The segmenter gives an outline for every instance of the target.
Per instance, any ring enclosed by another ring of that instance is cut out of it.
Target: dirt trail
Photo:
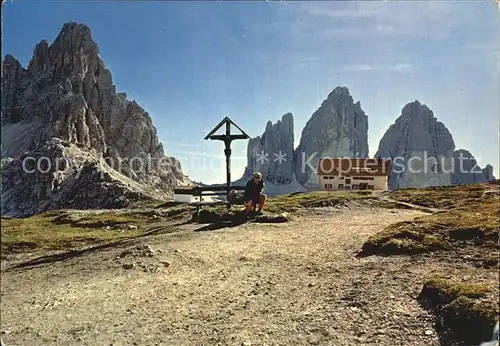
[[[238,227],[202,232],[186,229],[176,233],[162,234],[139,239],[134,246],[150,245],[134,252],[123,253],[131,245],[108,248],[89,252],[82,256],[36,266],[3,271],[1,286],[1,317],[2,339],[7,346],[52,345],[347,345],[441,345],[433,328],[433,318],[415,301],[424,278],[433,273],[454,272],[454,268],[431,260],[400,257],[388,258],[371,257],[360,259],[354,257],[366,238],[392,223],[411,219],[424,213],[414,210],[394,210],[361,207],[307,211],[287,224],[263,224],[249,223]],[[152,272],[141,271],[141,263],[148,267]],[[124,266],[136,266],[125,270]]]

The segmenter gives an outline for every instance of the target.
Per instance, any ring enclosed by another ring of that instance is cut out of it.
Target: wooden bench
[[[197,206],[196,212],[197,218],[199,221],[199,215],[200,211],[203,206],[224,205],[230,207],[232,202],[228,201],[203,201],[203,196],[226,196],[227,192],[226,186],[217,186],[215,187],[196,187],[185,189],[174,189],[174,194],[185,195],[189,195],[200,198],[198,202],[191,202],[187,205]],[[244,191],[246,186],[231,186],[230,189],[236,191]]]

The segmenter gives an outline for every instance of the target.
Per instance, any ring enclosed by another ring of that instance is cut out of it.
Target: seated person
[[[245,188],[244,195],[245,211],[247,219],[253,207],[255,208],[258,204],[258,212],[261,213],[265,203],[266,197],[262,192],[264,188],[264,184],[261,173],[257,172],[253,174],[253,178],[248,181]]]

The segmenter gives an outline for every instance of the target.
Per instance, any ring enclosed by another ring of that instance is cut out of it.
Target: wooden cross
[[[232,140],[245,139],[251,138],[237,125],[229,118],[225,117],[205,138],[205,140],[209,139],[214,140],[222,140],[225,144],[225,148],[224,152],[226,157],[226,190],[227,196],[228,208],[230,208],[230,203],[231,177],[231,148],[230,148]],[[226,126],[226,133],[223,135],[215,135],[214,133],[225,124]],[[231,134],[231,124],[241,131],[241,134]]]

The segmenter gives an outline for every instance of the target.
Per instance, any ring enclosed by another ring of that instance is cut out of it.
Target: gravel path
[[[53,345],[342,345],[441,345],[433,328],[433,318],[419,306],[416,300],[424,278],[434,273],[453,272],[457,268],[431,260],[402,257],[383,258],[373,257],[359,259],[354,256],[367,238],[391,223],[411,219],[424,213],[414,210],[394,210],[360,207],[307,211],[287,224],[262,224],[250,223],[232,228],[202,232],[185,229],[178,232],[142,238],[135,243],[89,252],[82,256],[31,267],[3,271],[1,286],[1,317],[2,339],[6,346]]]

